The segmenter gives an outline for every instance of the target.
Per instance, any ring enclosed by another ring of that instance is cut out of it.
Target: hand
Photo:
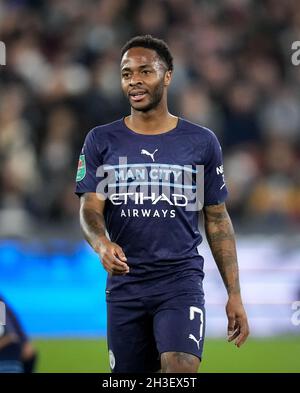
[[[31,343],[32,342],[27,341],[23,344],[22,348],[21,357],[22,361],[32,358],[36,353],[36,352]]]
[[[99,248],[99,255],[104,268],[109,274],[114,275],[126,275],[129,271],[129,267],[126,263],[127,259],[121,247],[115,243],[111,242],[106,238],[101,240],[101,244]]]
[[[244,309],[240,295],[230,295],[226,306],[226,310],[228,321],[228,342],[235,340],[235,344],[238,348],[245,342],[249,334],[249,329],[247,317],[246,313]]]

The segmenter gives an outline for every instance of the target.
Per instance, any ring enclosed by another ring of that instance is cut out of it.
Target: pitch
[[[226,373],[235,372],[265,372],[269,373],[290,372],[300,373],[300,363],[299,359],[300,347],[300,342],[299,337],[287,337],[289,336],[266,339],[250,339],[245,346],[238,349],[225,341],[220,339],[207,339],[204,348],[204,360],[199,371],[208,373],[213,372],[222,372]],[[96,373],[109,372],[109,363],[105,339],[50,339],[48,340],[35,340],[34,343],[39,352],[39,359],[37,372],[44,372],[49,373],[56,372],[79,373],[91,372]]]

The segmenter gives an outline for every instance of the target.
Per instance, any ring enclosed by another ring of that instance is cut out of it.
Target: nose
[[[142,83],[141,79],[139,75],[140,74],[134,73],[133,73],[130,80],[129,85],[132,86],[130,87],[135,86]]]

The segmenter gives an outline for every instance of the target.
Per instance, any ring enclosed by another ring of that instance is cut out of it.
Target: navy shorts
[[[126,301],[107,302],[108,326],[108,344],[110,367],[112,372],[123,373],[146,372],[156,372],[161,368],[160,361],[160,355],[165,352],[183,352],[195,355],[201,359],[202,355],[205,330],[205,313],[203,296],[192,293],[186,293],[169,297],[159,295]]]
[[[21,360],[21,344],[19,343],[12,343],[0,349],[0,373],[23,373],[23,364]]]

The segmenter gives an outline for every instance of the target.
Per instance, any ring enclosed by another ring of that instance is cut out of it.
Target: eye
[[[128,79],[130,74],[128,73],[123,73],[122,76],[124,79]]]
[[[152,72],[149,70],[143,70],[142,73],[146,75],[150,74]]]

